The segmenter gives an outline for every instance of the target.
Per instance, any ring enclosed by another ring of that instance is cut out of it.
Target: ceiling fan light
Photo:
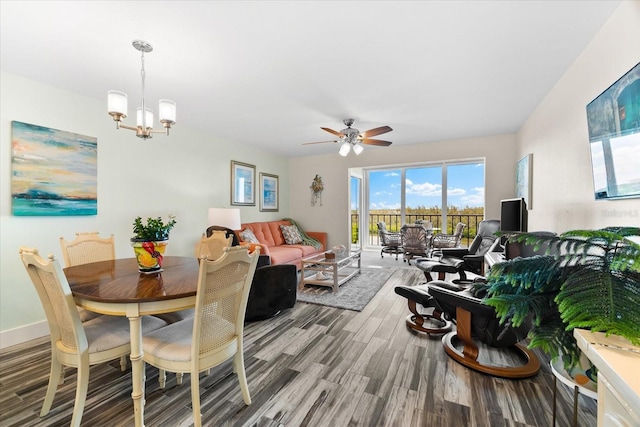
[[[346,143],[343,143],[339,150],[339,154],[344,157],[346,157],[348,154],[350,150],[351,146],[348,142],[344,142]]]
[[[353,146],[353,150],[356,155],[358,155],[363,152],[364,149],[362,145],[358,144],[354,144]]]

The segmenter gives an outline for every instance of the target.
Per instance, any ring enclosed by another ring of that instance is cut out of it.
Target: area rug
[[[385,284],[389,280],[399,275],[405,275],[402,268],[388,268],[384,269],[376,268],[362,268],[360,273],[349,280],[339,287],[339,291],[335,293],[328,287],[309,285],[303,287],[299,286],[297,292],[297,300],[303,302],[334,307],[356,311],[362,311],[375,295]]]

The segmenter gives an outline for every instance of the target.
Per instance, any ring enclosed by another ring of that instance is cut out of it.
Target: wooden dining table
[[[163,261],[162,270],[154,273],[142,273],[138,271],[138,265],[135,258],[121,259],[91,263],[65,268],[64,272],[77,305],[93,312],[117,316],[126,316],[130,323],[132,379],[132,396],[134,407],[135,426],[140,427],[144,426],[144,368],[142,342],[141,316],[173,312],[194,307],[199,268],[198,258],[166,256]]]

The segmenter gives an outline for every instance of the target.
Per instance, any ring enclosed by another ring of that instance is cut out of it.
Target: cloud
[[[466,190],[465,190],[461,188],[449,188],[447,191],[447,195],[450,196],[461,196],[466,194]]]
[[[390,172],[383,175],[386,177],[393,177],[401,175],[396,172]]]
[[[442,186],[439,184],[428,183],[428,182],[420,184],[415,184],[411,181],[407,179],[405,182],[406,186],[406,194],[410,195],[427,196],[440,196],[442,191]]]

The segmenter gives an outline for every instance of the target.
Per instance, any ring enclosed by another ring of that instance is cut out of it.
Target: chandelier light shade
[[[228,228],[232,230],[241,230],[241,225],[240,208],[209,208],[208,213],[208,226],[219,226]]]
[[[112,116],[116,124],[117,129],[123,128],[135,131],[137,136],[144,139],[151,138],[154,133],[164,133],[169,136],[169,130],[176,121],[176,104],[173,100],[163,99],[159,100],[159,120],[165,130],[153,130],[154,114],[152,110],[145,107],[145,79],[144,54],[152,51],[153,49],[149,43],[141,40],[135,40],[131,43],[135,49],[141,52],[141,77],[142,87],[141,106],[137,108],[136,121],[136,127],[122,124],[123,119],[127,117],[128,111],[128,95],[120,91],[112,90],[108,91],[108,114]]]

